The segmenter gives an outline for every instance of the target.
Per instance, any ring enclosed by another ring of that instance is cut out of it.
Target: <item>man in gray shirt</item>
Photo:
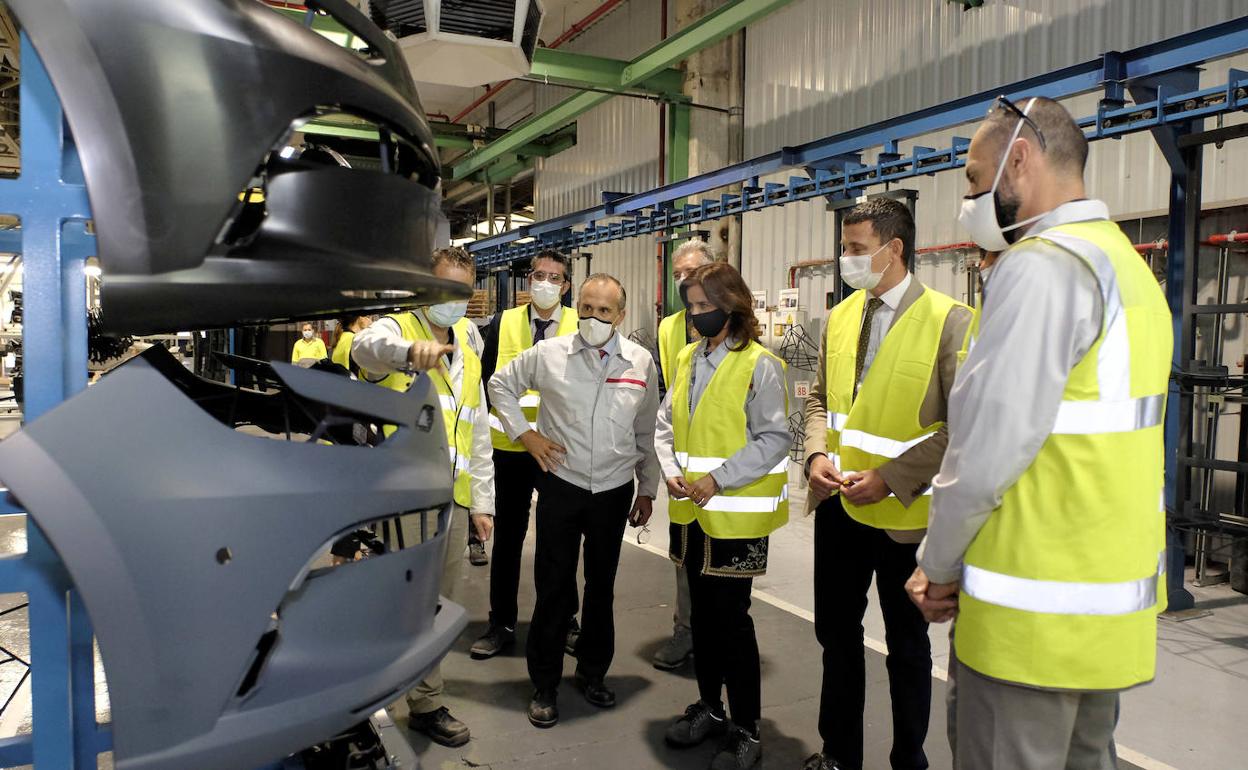
[[[958,768],[1111,768],[1119,691],[1151,679],[1155,653],[1158,550],[1164,547],[1164,523],[1157,502],[1162,486],[1161,410],[1170,364],[1170,320],[1161,291],[1101,202],[1085,199],[1082,176],[1088,148],[1082,133],[1059,103],[1040,98],[1014,105],[1002,97],[971,143],[966,170],[971,193],[964,202],[962,222],[983,249],[1003,252],[985,277],[981,331],[957,377],[950,397],[947,452],[934,484],[929,527],[908,592],[930,622],[956,620],[950,721]]]
[[[615,705],[615,695],[603,682],[614,653],[613,589],[626,522],[644,526],[650,516],[660,474],[654,448],[654,433],[659,402],[657,372],[650,352],[622,337],[615,328],[625,319],[625,289],[611,275],[595,274],[583,281],[578,294],[579,333],[545,340],[524,351],[492,378],[488,386],[493,405],[511,440],[518,440],[539,464],[535,582],[537,598],[526,647],[529,672],[536,690],[529,708],[529,719],[536,727],[552,727],[558,722],[557,689],[562,673],[569,607],[575,599],[577,563],[583,537],[585,557],[581,633],[577,646],[576,683],[590,704],[605,708]],[[519,402],[528,389],[542,392],[542,406],[534,429],[530,427]]]

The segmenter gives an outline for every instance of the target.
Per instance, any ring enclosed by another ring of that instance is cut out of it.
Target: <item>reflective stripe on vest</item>
[[[665,388],[671,389],[677,361],[680,351],[689,343],[686,316],[686,311],[683,310],[669,316],[664,317],[660,322],[657,342],[659,351],[660,365],[664,380]]]
[[[993,572],[969,565],[964,567],[961,589],[977,600],[1004,607],[1035,613],[1066,615],[1124,615],[1154,608],[1157,603],[1158,584],[1164,580],[1165,551],[1160,554],[1157,574],[1137,580],[1114,583],[1088,583],[1035,580]]]
[[[518,355],[533,346],[529,305],[526,304],[504,311],[499,324],[497,357],[494,371],[499,372]],[[489,421],[493,448],[497,451],[524,452],[524,445],[510,439],[502,422],[494,409],[489,409]],[[578,316],[571,308],[564,307],[560,312],[560,320],[556,328],[547,332],[546,339],[574,333],[577,329]],[[521,395],[520,405],[531,429],[535,430],[540,403],[540,394],[533,389]]]
[[[453,495],[457,504],[471,509],[471,480],[469,469],[476,415],[480,404],[481,376],[481,361],[469,342],[469,319],[463,318],[453,326],[456,347],[460,350],[463,363],[463,372],[461,380],[461,401],[457,401],[446,377],[438,371],[428,373],[437,391],[447,438],[449,464],[454,474]],[[435,339],[424,321],[413,312],[388,315],[399,327],[406,341],[429,341]],[[410,388],[413,377],[400,372],[393,372],[376,384],[402,392]],[[387,436],[394,432],[394,426],[385,426],[383,431]]]
[[[829,317],[825,336],[828,452],[842,473],[876,469],[933,437],[943,423],[921,424],[919,415],[938,365],[941,341],[948,315],[954,308],[967,306],[924,286],[920,294],[891,324],[855,398],[853,378],[857,367],[857,349],[867,294],[859,290],[834,308]],[[846,512],[858,522],[875,528],[894,530],[919,530],[927,527],[930,495],[930,487],[906,506],[892,493],[877,503],[858,506],[842,498]]]
[[[958,660],[985,676],[1034,687],[1087,691],[1124,689],[1153,679],[1155,669],[1157,613],[1166,606],[1163,437],[1164,401],[1171,367],[1172,323],[1167,303],[1151,272],[1115,223],[1102,220],[1061,225],[1026,239],[1001,255],[1003,260],[1041,240],[1078,258],[1095,275],[1102,302],[1102,325],[1096,340],[1069,374],[1053,428],[1028,467],[1003,496],[965,553],[956,634]]]
[[[748,432],[744,406],[759,358],[764,355],[774,357],[754,341],[741,351],[729,351],[712,375],[692,415],[689,408],[694,355],[700,344],[686,345],[677,356],[674,379],[669,386],[672,408],[673,448],[686,480],[693,482],[720,467],[748,442]],[[788,454],[762,477],[741,487],[722,490],[700,507],[687,499],[669,501],[669,521],[686,525],[696,520],[709,537],[723,539],[752,539],[768,535],[788,521]]]

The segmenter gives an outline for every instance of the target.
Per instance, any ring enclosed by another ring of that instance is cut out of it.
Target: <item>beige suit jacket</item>
[[[948,441],[947,430],[943,424],[935,435],[877,469],[893,494],[907,507],[924,493],[939,470]],[[924,424],[946,421],[948,400],[958,365],[958,357],[974,314],[969,308],[958,306],[949,313],[942,331],[936,367],[920,410],[920,421]],[[816,454],[827,454],[826,357],[826,331],[821,338],[817,379],[805,402],[805,468],[809,468],[810,461]],[[911,282],[896,310],[889,331],[924,291],[930,291],[916,279]],[[889,531],[889,535],[899,542],[918,543],[926,530]],[[807,494],[807,514],[816,507],[813,495]]]

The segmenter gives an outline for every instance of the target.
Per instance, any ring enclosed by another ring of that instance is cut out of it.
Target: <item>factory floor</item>
[[[650,657],[670,631],[674,588],[672,567],[666,558],[666,501],[659,497],[647,545],[636,545],[635,530],[627,531],[616,588],[617,653],[609,678],[620,699],[616,709],[601,711],[585,703],[567,680],[560,693],[561,724],[547,731],[531,727],[524,714],[531,692],[522,651],[532,604],[532,532],[527,542],[520,602],[520,642],[512,653],[487,661],[470,660],[467,649],[484,628],[488,610],[488,567],[465,566],[454,595],[468,609],[471,625],[444,661],[448,707],[473,730],[473,741],[458,749],[441,748],[416,733],[408,733],[425,770],[480,767],[502,770],[587,766],[596,770],[707,767],[713,747],[677,752],[663,745],[662,731],[697,695],[691,667],[669,674],[651,668]],[[1248,769],[1248,734],[1241,719],[1248,692],[1248,598],[1223,585],[1195,590],[1198,611],[1160,622],[1157,682],[1124,695],[1118,739],[1121,768],[1196,770]],[[769,575],[755,582],[754,616],[762,655],[764,768],[795,768],[818,747],[817,718],[821,656],[812,625],[813,520],[798,515],[771,539]],[[866,617],[868,697],[865,722],[866,768],[886,769],[891,732],[881,616],[873,598]],[[950,768],[943,709],[948,627],[931,630],[935,660],[932,715],[927,748],[933,769]],[[0,737],[30,730],[28,679],[0,715]],[[0,616],[0,645],[28,660],[26,615],[22,609]],[[0,516],[0,553],[15,553],[25,549],[24,518]],[[0,704],[21,681],[24,667],[14,661],[0,666]],[[97,669],[100,719],[107,720],[107,696],[102,670]],[[0,612],[25,600],[19,595],[0,595]],[[793,511],[801,511],[801,483],[794,483]],[[396,721],[405,722],[405,705],[393,706]],[[566,661],[569,680],[575,662]],[[100,768],[113,766],[105,755]]]
[[[474,732],[471,743],[457,749],[440,748],[414,732],[410,736],[426,770],[478,767],[506,770],[589,766],[597,770],[648,768],[703,768],[709,765],[713,746],[678,752],[663,745],[662,730],[698,696],[691,666],[674,674],[651,668],[650,657],[670,632],[674,588],[672,567],[665,557],[667,541],[666,500],[660,495],[646,546],[636,545],[635,530],[627,531],[616,588],[616,656],[609,678],[620,699],[616,708],[605,712],[585,703],[569,682],[575,661],[567,659],[560,699],[561,722],[553,730],[538,730],[528,724],[525,711],[532,689],[526,673],[523,642],[534,599],[531,579],[532,531],[528,540],[520,599],[519,644],[511,653],[488,661],[471,660],[467,649],[485,627],[488,610],[488,567],[465,567],[456,595],[470,613],[471,626],[444,661],[448,707]],[[1223,586],[1195,590],[1199,611],[1182,621],[1162,619],[1159,632],[1158,678],[1154,684],[1124,694],[1118,737],[1120,768],[1199,770],[1248,769],[1248,736],[1241,723],[1248,692],[1248,598]],[[754,617],[763,661],[763,767],[793,769],[819,747],[817,718],[822,658],[813,630],[813,520],[796,514],[788,525],[772,537],[768,576],[755,581]],[[865,727],[866,769],[887,769],[891,732],[882,619],[873,597],[865,620],[868,687]],[[948,650],[947,625],[931,628],[934,658],[933,706],[927,748],[932,768],[950,768],[943,707]],[[802,511],[800,483],[794,483],[793,511]],[[398,705],[394,714],[401,719],[405,707]]]

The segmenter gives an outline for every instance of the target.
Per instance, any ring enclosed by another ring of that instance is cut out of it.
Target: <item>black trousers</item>
[[[516,627],[518,611],[517,602],[523,547],[529,525],[531,501],[537,480],[542,473],[535,459],[529,453],[494,450],[493,458],[495,472],[496,510],[494,524],[490,579],[490,624],[512,629]],[[577,597],[574,591],[570,599],[569,618],[574,617],[577,611]]]
[[[614,655],[614,587],[623,536],[633,498],[633,481],[597,495],[550,474],[542,474],[539,484],[535,570],[536,602],[526,647],[529,674],[536,689],[556,689],[563,674],[564,650],[569,618],[568,608],[576,603],[577,567],[583,540],[585,581],[581,617],[581,632],[576,649],[579,671],[592,680],[604,678]]]
[[[886,660],[893,718],[893,743],[890,759],[893,770],[922,770],[929,767],[923,747],[929,724],[931,692],[931,651],[926,622],[905,593],[904,584],[916,567],[917,544],[900,544],[891,539],[886,532],[855,522],[845,511],[839,496],[833,496],[818,507],[815,524],[815,631],[823,650],[823,677],[819,727],[826,753],[847,769],[859,770],[863,762],[863,715],[865,699],[865,661],[863,620],[873,573],[885,624],[888,655]]]
[[[696,521],[687,526],[688,540],[685,563],[690,592],[691,624],[695,669],[701,701],[714,707],[721,702],[721,694],[726,687],[731,719],[736,724],[753,732],[761,715],[761,666],[755,630],[749,611],[751,603],[752,577],[702,575],[706,550],[706,536]]]

